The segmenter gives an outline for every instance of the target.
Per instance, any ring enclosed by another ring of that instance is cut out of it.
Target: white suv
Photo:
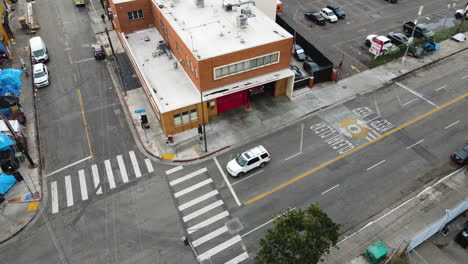
[[[33,73],[34,85],[38,88],[44,87],[49,85],[49,73],[47,67],[42,63],[38,63],[33,65]]]
[[[229,162],[226,167],[229,174],[235,177],[241,176],[247,172],[255,168],[260,167],[264,167],[266,163],[270,161],[271,159],[270,155],[266,149],[261,145],[253,148],[239,155],[234,159]]]
[[[321,16],[328,20],[330,22],[337,22],[338,20],[338,19],[334,12],[328,8],[322,8],[320,12]]]

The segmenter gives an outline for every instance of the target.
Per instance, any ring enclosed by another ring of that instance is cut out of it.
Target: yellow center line
[[[392,130],[387,132],[371,141],[365,143],[350,151],[336,157],[308,171],[279,185],[274,188],[255,197],[245,202],[244,204],[247,205],[259,200],[287,186],[315,172],[355,152],[392,134],[420,120],[448,106],[466,97],[468,97],[468,93],[447,103],[424,114]]]
[[[79,102],[81,109],[82,117],[85,128],[86,137],[87,137],[88,146],[91,158],[92,158],[93,160],[94,156],[91,145],[90,136],[89,136],[87,120],[86,119],[84,110],[84,106],[82,98],[80,89],[78,87],[77,92]]]

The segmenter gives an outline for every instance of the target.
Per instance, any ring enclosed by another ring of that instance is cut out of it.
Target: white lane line
[[[70,164],[57,170],[50,173],[45,176],[48,177],[53,175],[61,171],[78,164],[89,159],[91,159],[91,156],[85,158]]]
[[[223,212],[210,218],[195,225],[187,229],[188,234],[191,234],[202,228],[207,226],[228,216],[229,214],[229,212],[227,211],[223,211]]]
[[[372,141],[373,139],[369,137],[367,137],[365,138],[369,141]]]
[[[464,76],[461,78],[462,80],[468,78],[468,75]]]
[[[110,188],[113,189],[116,187],[116,186],[112,169],[111,165],[109,160],[106,160],[104,161],[107,175]]]
[[[275,220],[275,219],[279,217],[280,216],[277,216],[261,225],[257,227],[242,235],[240,236],[242,237],[246,236],[251,233],[268,224]],[[290,209],[289,208],[286,212],[285,211],[282,215],[286,213],[290,210],[295,210],[296,208],[294,207]]]
[[[249,256],[247,252],[243,252],[243,253],[230,260],[227,262],[224,263],[227,264],[236,264],[241,262],[247,259],[248,257],[249,259]]]
[[[145,159],[145,163],[148,171],[150,173],[154,171],[154,168],[153,167],[150,159]]]
[[[409,149],[423,142],[425,140],[423,139],[407,147],[406,149]]]
[[[338,184],[336,185],[321,193],[321,195],[322,195],[338,187],[340,185]]]
[[[100,182],[100,178],[99,177],[97,165],[92,165],[92,170],[94,185],[95,190],[98,186]],[[98,187],[100,188],[96,191],[96,194],[102,194],[102,187]]]
[[[79,175],[79,180],[81,192],[82,200],[87,200],[88,198],[88,193],[87,189],[85,176],[84,171],[85,170],[80,170],[78,171]]]
[[[301,134],[300,147],[300,153],[302,153],[303,147],[303,142],[304,128],[304,124],[302,124]]]
[[[77,63],[89,61],[95,60],[95,58],[87,58],[89,59],[84,59],[76,61],[73,61],[73,63]]]
[[[222,234],[228,231],[228,229],[225,225],[220,228],[198,239],[192,242],[192,246],[196,247]]]
[[[378,163],[368,168],[367,169],[368,172],[370,170],[385,162],[387,160],[383,160]]]
[[[447,129],[455,125],[461,121],[459,120],[445,127],[444,129]]]
[[[215,156],[213,159],[215,162],[226,183],[234,198],[238,206],[241,206],[241,204],[229,181],[227,177]]]
[[[72,187],[71,180],[70,176],[65,176],[65,185],[66,193],[67,203],[67,207],[73,206],[74,202],[73,201],[73,192]]]
[[[434,91],[438,91],[447,87],[447,85],[445,85],[443,86],[438,88]]]
[[[201,262],[208,259],[212,256],[218,253],[235,244],[241,241],[241,237],[238,235],[218,245],[203,253],[198,256],[198,260]]]
[[[203,168],[191,173],[190,173],[187,175],[176,179],[170,182],[170,186],[173,186],[180,183],[190,179],[198,175],[200,175],[205,172],[207,172],[207,169],[205,168]]]
[[[232,184],[233,187],[234,185],[239,183],[256,175],[264,171],[265,170],[261,170],[259,171],[258,171],[247,177]]]
[[[122,179],[124,183],[127,183],[129,180],[125,165],[123,159],[122,155],[118,155],[117,158],[119,168]]]
[[[53,214],[57,213],[59,209],[58,208],[58,200],[57,187],[57,183],[58,182],[54,181],[52,182],[51,183],[51,194],[52,210],[52,214]]]
[[[183,169],[183,166],[178,166],[173,168],[172,168],[166,171],[167,176],[168,175]]]
[[[217,200],[217,201],[206,206],[188,215],[183,217],[183,221],[186,222],[187,222],[201,215],[222,205],[223,203],[223,201],[221,200]]]
[[[212,179],[210,178],[203,181],[193,185],[178,192],[174,193],[175,198],[177,198],[181,196],[191,192],[206,185],[211,183],[212,181]]]
[[[218,194],[218,192],[219,191],[215,190],[201,196],[194,199],[181,205],[178,207],[179,211],[182,211],[194,205],[212,197]]]
[[[300,153],[297,153],[285,159],[285,161],[286,161],[299,155],[303,153],[302,152],[298,152]]]
[[[135,174],[136,177],[138,178],[142,176],[139,166],[139,165],[136,158],[134,151],[130,151],[129,153],[131,161]]]
[[[402,106],[405,106],[410,104],[418,100],[419,99],[414,99],[406,103],[402,104]]]
[[[427,102],[437,108],[440,107],[436,105],[436,104],[425,98],[420,94],[418,92],[414,91],[409,88],[398,82],[396,82],[394,83],[401,87],[413,94],[420,98],[421,99],[425,100]]]

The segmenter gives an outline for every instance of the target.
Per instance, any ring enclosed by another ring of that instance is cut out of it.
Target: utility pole
[[[202,111],[202,120],[203,132],[204,142],[205,152],[208,152],[207,147],[206,133],[205,124],[204,111],[204,107],[203,96],[202,91],[200,91],[200,95]]]
[[[24,154],[29,163],[31,168],[33,168],[37,167],[37,166],[32,159],[29,154],[26,148],[19,139],[15,132],[11,126],[8,119],[7,119],[2,111],[0,111],[0,117],[3,121],[14,138],[17,146],[18,146],[19,150]]]
[[[418,20],[422,13],[424,7],[422,4],[419,8],[418,15],[416,19],[415,20],[414,25],[411,36],[410,36],[406,49],[405,53],[402,59],[402,63],[404,64],[410,46],[414,39],[414,32],[415,32]]]

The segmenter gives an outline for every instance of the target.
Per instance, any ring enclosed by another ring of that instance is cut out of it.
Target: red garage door
[[[236,92],[231,94],[220,97],[216,99],[217,105],[217,109],[218,113],[243,105],[247,105],[248,103],[247,90],[243,90],[243,91]]]

